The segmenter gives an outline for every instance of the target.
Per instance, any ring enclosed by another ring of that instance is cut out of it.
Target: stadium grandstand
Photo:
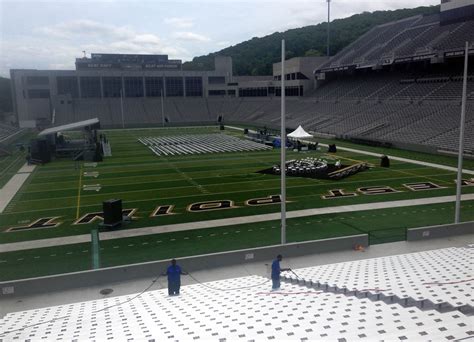
[[[467,40],[471,43],[470,53],[474,52],[474,19],[470,17],[444,23],[440,13],[428,16],[417,16],[377,26],[328,60],[320,57],[293,58],[286,63],[286,94],[289,98],[287,106],[289,128],[295,128],[302,123],[311,131],[340,137],[410,146],[426,146],[453,151],[457,148],[458,126],[461,96],[463,47]],[[54,111],[57,125],[98,117],[104,127],[138,127],[146,125],[176,125],[206,123],[214,123],[220,118],[229,123],[251,123],[276,127],[279,119],[280,65],[276,62],[273,75],[268,77],[232,77],[232,60],[227,57],[216,57],[215,70],[203,72],[182,71],[180,61],[168,60],[166,56],[92,54],[91,58],[76,59],[76,71],[11,70],[14,87],[15,108],[20,127],[30,127],[42,122],[50,122]],[[468,79],[468,106],[466,122],[466,152],[473,153],[474,120],[472,107],[474,99],[474,75],[471,70]]]

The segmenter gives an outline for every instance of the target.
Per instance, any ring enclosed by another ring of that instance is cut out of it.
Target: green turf
[[[138,237],[101,241],[101,266],[105,267],[194,255],[278,244],[280,237],[279,220],[252,224],[245,224],[227,227],[158,234]],[[365,211],[340,214],[331,214],[292,219],[287,220],[287,242],[296,242],[366,233],[370,233],[371,244],[405,240],[405,229],[414,227],[450,223],[454,214],[454,207],[452,203]],[[79,244],[5,253],[0,253],[0,281],[91,269],[91,244]],[[462,215],[464,221],[474,220],[474,201],[463,202]]]
[[[244,203],[250,199],[280,194],[280,177],[260,174],[255,172],[279,163],[279,150],[259,152],[210,154],[189,156],[158,157],[137,141],[138,137],[219,132],[217,128],[185,128],[122,130],[105,131],[112,145],[113,157],[108,157],[94,169],[69,160],[57,160],[49,164],[37,167],[26,183],[0,217],[0,244],[89,233],[98,224],[74,225],[79,204],[79,217],[88,213],[102,210],[101,201],[112,198],[122,198],[124,208],[137,209],[133,221],[125,227],[136,230],[142,227],[191,222],[279,212],[279,204],[255,207],[248,206]],[[393,161],[390,169],[378,167],[379,158],[351,152],[339,151],[335,156],[345,164],[352,164],[361,161],[371,163],[374,167],[366,171],[338,181],[287,177],[288,211],[335,206],[443,196],[455,194],[454,172],[437,169],[404,162]],[[300,235],[297,228],[290,232],[289,238],[298,241],[351,234],[361,231],[370,233],[371,243],[376,243],[400,240],[404,235],[403,227],[450,223],[453,216],[435,215],[428,211],[413,216],[401,215],[390,216],[390,222],[374,219],[367,215],[358,219],[356,224],[338,218],[348,216],[340,213],[322,229],[316,232],[303,230]],[[178,246],[162,244],[157,255],[146,248],[133,254],[127,253],[108,265],[170,257],[172,251],[180,256],[273,244],[277,242],[279,232],[273,236],[268,229],[264,235],[251,238],[245,234],[231,240],[217,239],[215,244],[190,247],[187,241]],[[237,208],[233,209],[191,213],[186,210],[191,203],[214,200],[232,200]],[[42,217],[58,217],[59,226],[55,228],[5,232],[11,227],[27,225]],[[384,195],[361,195],[356,189],[367,186],[390,186],[400,192]],[[443,187],[442,189],[414,192],[407,189],[403,184],[424,181],[431,181]],[[454,158],[433,156],[431,160],[424,154],[401,151],[402,156],[452,165]],[[355,197],[328,200],[321,198],[331,189],[342,189],[359,194]],[[58,266],[47,272],[47,267],[30,267],[20,274],[40,275],[66,271],[68,266]],[[157,218],[149,216],[158,205],[173,205],[176,214]],[[310,156],[317,157],[327,157],[325,149],[301,154],[288,152],[288,159]],[[76,260],[71,262],[71,270],[87,269],[90,261]],[[78,185],[101,184],[100,192],[81,190]],[[81,172],[94,171],[99,172],[98,178],[80,177]],[[463,220],[474,220],[471,212],[463,210]],[[463,193],[474,193],[474,186],[463,187]],[[241,136],[242,132],[226,130],[226,134]],[[274,222],[259,224],[259,227],[276,226]],[[221,229],[236,230],[237,226],[226,228],[213,228],[216,232]],[[375,149],[347,144],[362,150]],[[4,262],[0,267],[1,274],[4,270]],[[36,251],[24,251],[25,255]]]
[[[100,192],[81,190],[80,215],[101,210],[102,201],[111,198],[122,198],[125,208],[138,208],[136,215],[141,218],[133,222],[130,228],[269,213],[279,211],[279,205],[256,207],[245,206],[245,200],[279,194],[280,180],[277,176],[257,174],[258,171],[279,162],[279,151],[215,154],[189,156],[157,157],[137,141],[137,137],[164,134],[180,134],[178,129],[163,130],[133,130],[108,132],[114,155],[93,169],[81,168],[81,164],[65,161],[58,161],[39,167],[2,215],[0,227],[3,230],[30,222],[42,217],[60,216],[61,225],[56,229],[36,230],[0,234],[0,243],[87,233],[91,227],[70,224],[75,220],[78,202],[79,175],[81,171],[96,171],[100,173],[98,178],[82,178],[82,185],[99,183],[102,187]],[[293,210],[331,206],[450,195],[454,194],[455,173],[406,163],[393,161],[390,170],[376,167],[364,172],[339,181],[296,178],[288,177],[288,210]],[[361,187],[387,185],[402,192],[388,195],[368,196],[361,195],[351,198],[325,200],[321,198],[329,189],[341,188],[353,192]],[[233,210],[190,213],[185,210],[188,205],[195,202],[231,199],[239,207]],[[411,192],[407,190],[402,184],[417,181],[432,181],[447,188],[432,191]],[[336,154],[342,161],[351,164],[357,159],[377,165],[377,158],[342,151]],[[177,215],[150,219],[150,214],[157,205],[174,205]],[[186,132],[207,132],[216,130],[190,127]],[[296,158],[302,156],[290,151],[288,158]],[[464,193],[474,193],[474,187],[466,187]],[[324,152],[313,152],[304,155],[321,156]]]

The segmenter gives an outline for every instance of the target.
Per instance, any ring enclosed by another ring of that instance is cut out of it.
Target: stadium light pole
[[[331,0],[327,0],[328,6],[328,13],[327,30],[327,57],[331,56],[330,55],[330,4]]]
[[[456,197],[455,216],[455,223],[460,223],[460,208],[461,204],[462,182],[463,155],[464,147],[465,120],[466,111],[467,89],[468,60],[469,50],[469,44],[470,43],[466,42],[465,49],[465,53],[464,72],[463,79],[462,102],[461,114],[460,131],[459,141],[458,162],[457,185]]]
[[[164,104],[163,91],[163,87],[160,92],[161,102],[161,108],[162,120],[162,124],[163,128],[165,126],[164,111]]]
[[[285,101],[285,41],[283,38],[281,48],[282,49],[281,56],[281,163],[280,167],[281,181],[281,244],[286,244],[286,127],[285,116],[286,114]]]
[[[121,113],[122,125],[123,130],[125,126],[124,125],[124,115],[123,98],[123,86],[120,91],[121,105]]]

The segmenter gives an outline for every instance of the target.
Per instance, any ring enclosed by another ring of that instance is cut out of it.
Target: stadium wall
[[[474,221],[459,224],[455,224],[443,225],[428,227],[413,228],[407,230],[407,241],[415,241],[448,237],[457,235],[474,234]]]
[[[39,293],[45,293],[65,290],[69,289],[121,282],[134,279],[147,278],[154,278],[169,266],[169,260],[161,260],[152,262],[105,268],[97,270],[84,271],[52,276],[33,278],[15,281],[0,282],[0,298],[7,296],[21,296]],[[368,247],[368,234],[360,234],[351,236],[288,244],[249,249],[179,258],[179,263],[185,270],[194,271],[259,262],[265,262],[270,263],[279,253],[291,257],[342,250],[351,250],[357,245]]]

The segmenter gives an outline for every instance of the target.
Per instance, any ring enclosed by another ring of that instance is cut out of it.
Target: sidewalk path
[[[0,215],[8,205],[24,183],[28,178],[35,168],[35,165],[28,165],[25,163],[20,169],[5,185],[0,191]]]
[[[276,220],[280,220],[280,212],[269,214],[246,216],[232,218],[167,225],[129,229],[100,233],[100,240],[110,240],[165,233],[190,230],[213,228],[227,226]],[[445,196],[439,197],[382,202],[340,206],[291,211],[287,212],[287,218],[295,218],[335,213],[343,213],[359,211],[411,206],[433,204],[455,202],[455,196]],[[20,242],[14,243],[0,244],[0,252],[9,252],[30,249],[90,242],[90,234],[53,238]],[[462,196],[462,201],[474,200],[474,194],[467,194]]]

